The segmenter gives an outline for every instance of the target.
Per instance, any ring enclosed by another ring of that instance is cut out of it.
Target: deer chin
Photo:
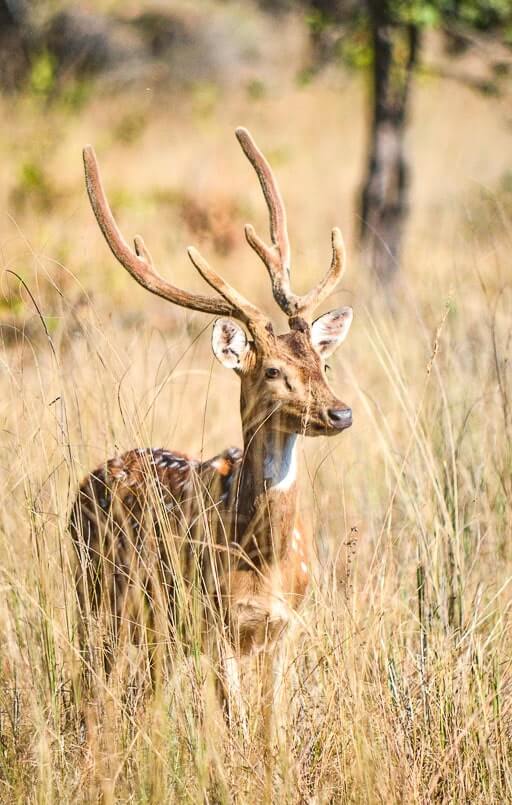
[[[325,426],[323,435],[328,436],[335,436],[340,434],[344,431],[351,427],[352,423],[340,426],[331,426],[329,425]]]
[[[319,436],[336,436],[351,426],[352,422],[344,424],[333,424],[322,417],[314,420],[309,420],[306,425],[302,427],[301,432],[306,436],[314,437]]]
[[[327,429],[326,424],[323,419],[319,417],[313,419],[303,420],[297,432],[307,437],[312,437],[323,436],[327,434]]]
[[[295,421],[280,425],[276,430],[277,430],[284,435],[293,435],[310,437],[317,436],[321,436],[326,434],[326,425],[324,421],[319,418],[305,420]]]

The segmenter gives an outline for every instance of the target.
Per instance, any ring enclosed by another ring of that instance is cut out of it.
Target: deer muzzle
[[[352,425],[352,409],[344,407],[346,408],[332,408],[328,409],[327,414],[330,425],[339,430],[344,430]]]

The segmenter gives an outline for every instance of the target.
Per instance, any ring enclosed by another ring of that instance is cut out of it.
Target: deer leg
[[[244,737],[248,741],[248,730],[247,719],[241,690],[239,660],[230,644],[226,644],[221,647],[219,665],[217,677],[217,691],[225,719],[229,730],[233,728],[238,719],[241,726]]]
[[[272,802],[272,781],[275,753],[284,745],[285,733],[285,713],[283,697],[284,689],[284,677],[285,657],[283,646],[278,642],[263,654],[261,665],[261,700],[263,727],[263,737],[265,757],[265,773],[266,797],[268,802]]]
[[[272,783],[274,763],[273,751],[275,691],[275,653],[273,649],[269,649],[262,655],[261,672],[261,701],[263,728],[264,763],[265,781],[265,793],[264,802],[272,803],[273,784]]]
[[[104,583],[106,588],[103,592],[102,599],[102,606],[103,612],[100,611],[106,632],[103,641],[103,660],[104,670],[106,678],[110,677],[115,664],[117,650],[120,639],[120,633],[124,619],[126,598],[127,598],[126,592],[115,573],[112,577],[107,579]]]
[[[285,732],[285,719],[286,711],[284,699],[285,652],[282,645],[278,643],[273,652],[272,679],[273,709],[273,720],[272,725],[273,733],[272,737],[280,747],[284,744]]]

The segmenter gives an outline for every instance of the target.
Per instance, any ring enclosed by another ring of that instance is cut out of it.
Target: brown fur
[[[257,652],[272,645],[285,628],[308,589],[313,538],[298,521],[296,479],[284,489],[270,485],[264,471],[270,445],[278,460],[289,434],[318,435],[340,433],[328,418],[327,410],[347,408],[329,388],[322,359],[312,345],[309,327],[276,337],[270,334],[264,344],[249,343],[239,373],[241,380],[241,412],[245,452],[231,449],[203,463],[184,455],[163,450],[135,450],[111,460],[84,481],[72,511],[71,530],[79,561],[77,586],[82,614],[103,615],[104,629],[111,637],[108,653],[112,653],[124,622],[130,635],[137,634],[143,614],[150,623],[156,581],[163,585],[170,621],[176,626],[176,576],[200,586],[205,595],[215,600],[224,617],[232,643],[241,655]],[[279,370],[278,378],[267,378],[269,367]],[[300,545],[293,537],[300,531]]]
[[[109,461],[88,476],[81,485],[70,516],[70,529],[77,556],[77,587],[81,617],[104,618],[105,651],[110,658],[124,626],[133,640],[138,633],[143,617],[149,625],[156,583],[163,583],[168,600],[170,620],[174,620],[175,581],[178,574],[187,582],[198,584],[206,595],[215,596],[215,579],[221,576],[222,606],[233,641],[243,654],[258,652],[269,640],[273,642],[288,622],[291,613],[301,602],[307,589],[310,571],[301,569],[310,559],[310,536],[301,528],[300,551],[292,551],[288,522],[296,529],[295,493],[267,493],[255,506],[265,514],[254,514],[240,542],[230,541],[236,530],[235,506],[243,457],[240,450],[233,448],[203,463],[181,454],[162,450],[134,450]],[[272,560],[269,549],[267,508],[273,521],[274,540],[281,536],[279,555]],[[207,528],[202,527],[201,510],[209,505],[211,509]]]
[[[197,589],[202,592],[206,627],[212,610],[225,628],[221,653],[221,690],[230,711],[233,693],[237,700],[237,658],[264,651],[266,667],[272,669],[273,649],[306,594],[311,572],[312,536],[298,520],[296,480],[297,436],[336,435],[351,424],[351,411],[333,392],[326,380],[324,358],[344,339],[352,319],[351,308],[340,308],[311,323],[313,311],[338,284],[344,269],[344,245],[338,228],[332,231],[332,263],[324,279],[305,296],[297,296],[290,287],[290,253],[284,205],[271,169],[246,129],[236,129],[237,138],[257,174],[269,210],[272,245],[266,245],[248,225],[245,230],[247,241],[268,269],[274,298],[288,318],[290,331],[278,337],[265,315],[222,279],[193,247],[187,251],[193,264],[218,297],[187,293],[166,282],[156,271],[144,241],[137,235],[133,252],[118,229],[106,199],[93,149],[86,146],[84,160],[88,193],[97,221],[115,257],[143,287],[175,304],[225,317],[214,324],[212,345],[218,360],[238,373],[241,381],[240,404],[244,451],[228,451],[204,463],[162,450],[132,451],[109,462],[83,482],[71,514],[71,529],[78,559],[77,584],[83,624],[91,620],[103,625],[107,658],[111,658],[124,626],[131,637],[137,639],[141,622],[154,626],[157,596],[162,603],[173,633],[188,642],[192,635],[179,628],[187,613],[179,612],[180,590],[184,584],[194,602]],[[273,673],[264,674],[264,731],[269,739]]]

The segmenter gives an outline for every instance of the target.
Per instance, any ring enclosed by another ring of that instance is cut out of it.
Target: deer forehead
[[[291,331],[277,337],[272,347],[267,348],[261,356],[261,361],[264,366],[270,366],[274,363],[279,364],[282,368],[289,367],[292,369],[305,370],[309,373],[315,370],[321,374],[322,365],[322,361],[312,344],[308,334]]]

